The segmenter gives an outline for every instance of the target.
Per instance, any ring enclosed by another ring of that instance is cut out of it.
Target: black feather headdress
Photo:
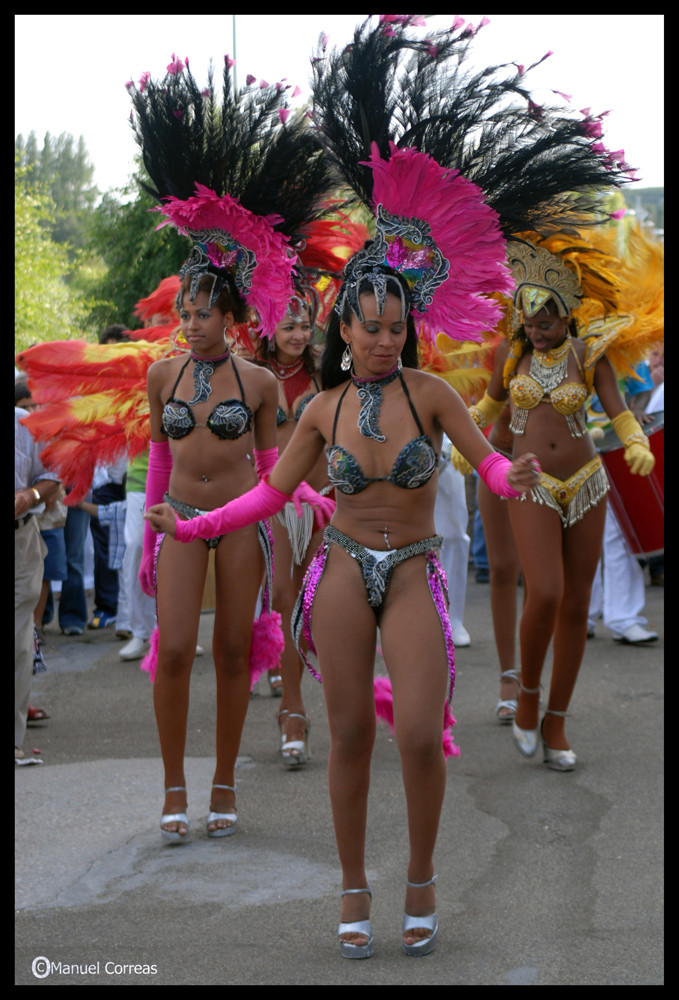
[[[296,250],[306,225],[324,215],[329,183],[328,162],[307,119],[287,107],[285,88],[278,86],[249,86],[234,93],[226,60],[220,95],[214,89],[212,68],[205,89],[199,86],[185,61],[173,59],[164,78],[157,82],[146,77],[138,87],[130,86],[133,105],[131,122],[151,184],[143,184],[158,201],[168,221],[192,240],[195,248],[183,271],[193,276],[195,289],[201,274],[231,275],[242,298],[257,311],[265,333],[270,336],[294,292]]]

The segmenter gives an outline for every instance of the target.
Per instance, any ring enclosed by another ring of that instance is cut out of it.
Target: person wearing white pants
[[[121,587],[125,594],[126,619],[123,623],[119,614],[118,623],[119,630],[124,627],[132,633],[130,640],[120,649],[119,655],[122,660],[130,660],[141,659],[147,649],[147,644],[155,626],[155,600],[143,592],[139,580],[139,575],[143,546],[144,526],[145,492],[128,491],[125,530],[125,553],[123,561]]]
[[[449,438],[444,434],[440,461],[438,487],[434,515],[436,530],[444,539],[439,557],[447,575],[449,598],[449,614],[455,647],[465,647],[470,645],[471,639],[463,623],[470,547],[470,537],[467,533],[469,515],[467,506],[464,476],[452,466],[450,459],[452,445]]]
[[[641,614],[645,603],[645,584],[643,571],[637,559],[630,551],[612,509],[608,504],[606,515],[602,556],[593,582],[588,619],[588,637],[593,637],[597,620],[601,616],[604,626],[612,632],[615,640],[630,644],[641,644],[657,640],[658,634],[645,628],[649,621]]]

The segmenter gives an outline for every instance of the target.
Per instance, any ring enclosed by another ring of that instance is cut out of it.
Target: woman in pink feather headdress
[[[426,21],[415,15],[380,15],[356,29],[351,45],[330,53],[324,39],[313,63],[313,121],[329,163],[373,216],[374,238],[350,259],[328,328],[321,366],[322,391],[307,406],[287,447],[265,483],[220,510],[185,523],[165,504],[148,511],[149,523],[184,542],[232,530],[279,511],[325,451],[338,504],[307,574],[293,617],[294,634],[316,653],[326,701],[331,741],[328,780],[343,886],[338,934],[340,954],[348,959],[368,959],[374,947],[370,918],[371,892],[366,873],[366,830],[371,758],[376,726],[373,676],[377,628],[391,685],[394,730],[402,764],[409,847],[401,944],[406,955],[421,956],[433,951],[437,938],[434,854],[446,782],[445,752],[441,737],[454,673],[452,634],[434,516],[440,450],[444,432],[495,493],[516,497],[537,483],[537,464],[528,452],[514,463],[493,451],[455,390],[443,379],[418,369],[418,335],[433,347],[440,332],[459,340],[480,340],[502,317],[497,299],[514,287],[506,262],[506,237],[518,226],[527,229],[544,197],[595,185],[607,171],[580,124],[540,109],[539,119],[516,70],[498,79],[494,70],[471,74],[457,71],[476,29],[460,31],[459,18],[449,30],[419,41],[409,33]],[[550,155],[526,156],[540,142]],[[567,211],[567,197],[556,205],[554,215]],[[311,502],[323,514],[324,498]]]
[[[250,321],[260,326],[263,337],[272,337],[294,292],[293,277],[299,228],[318,216],[328,187],[327,170],[316,141],[303,117],[288,118],[283,87],[247,87],[235,94],[226,58],[220,101],[209,73],[208,88],[200,88],[183,60],[173,60],[164,79],[156,83],[145,73],[138,88],[129,84],[134,109],[131,121],[151,183],[143,184],[159,201],[157,209],[192,249],[181,270],[177,306],[188,353],[161,359],[150,367],[147,380],[151,433],[146,505],[166,501],[184,523],[241,496],[266,477],[277,459],[277,383],[270,371],[232,352],[235,327]],[[214,551],[215,595],[213,653],[216,675],[216,761],[207,820],[207,837],[233,835],[237,826],[235,767],[252,684],[259,674],[278,664],[284,643],[279,614],[271,609],[273,538],[266,518],[225,537],[221,532],[188,546],[154,534],[147,525],[140,577],[145,592],[156,595],[158,624],[150,654],[142,664],[154,681],[153,697],[164,767],[165,797],[160,824],[163,840],[177,844],[187,842],[189,829],[184,761],[190,681],[209,555]],[[263,589],[262,613],[253,625],[259,590]]]

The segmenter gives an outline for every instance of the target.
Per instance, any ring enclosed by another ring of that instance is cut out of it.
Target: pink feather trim
[[[282,219],[277,215],[259,216],[245,209],[239,201],[227,194],[221,197],[204,185],[197,184],[195,196],[182,200],[170,197],[157,209],[167,216],[167,221],[160,226],[170,223],[187,236],[187,230],[205,233],[213,229],[224,234],[225,239],[232,239],[255,255],[255,265],[252,272],[250,290],[243,295],[248,304],[256,310],[266,335],[272,338],[277,324],[283,317],[294,291],[292,278],[294,257],[288,245],[288,238],[272,228]]]
[[[263,613],[253,622],[252,638],[249,663],[250,675],[250,689],[252,690],[260,677],[269,670],[278,667],[285,645],[285,640],[282,628],[280,612],[272,611]]]
[[[151,636],[150,641],[149,649],[140,664],[140,669],[148,673],[150,681],[154,683],[157,668],[158,648],[158,641],[159,635],[158,626],[156,626]]]
[[[436,290],[432,304],[425,313],[413,311],[417,328],[421,326],[428,341],[435,346],[436,334],[443,332],[453,339],[482,341],[481,332],[493,330],[502,316],[502,307],[498,301],[486,297],[494,293],[511,294],[515,285],[506,263],[506,242],[501,232],[497,213],[487,204],[482,190],[455,170],[444,169],[431,157],[411,148],[398,149],[392,142],[390,160],[381,160],[376,143],[372,146],[370,159],[367,163],[374,175],[373,198],[375,209],[380,204],[389,214],[424,221],[430,226],[432,240],[449,263],[448,276]]]
[[[375,706],[377,718],[383,720],[394,733],[393,696],[391,682],[387,677],[379,676],[374,679]],[[460,749],[454,743],[452,731],[455,721],[447,701],[444,708],[442,741],[445,757],[460,756]]]
[[[253,623],[249,665],[251,691],[259,678],[270,669],[274,669],[279,665],[285,644],[280,612],[263,612]],[[149,649],[140,664],[140,669],[148,673],[150,681],[154,682],[157,668],[158,648],[158,627],[156,626],[151,636]]]

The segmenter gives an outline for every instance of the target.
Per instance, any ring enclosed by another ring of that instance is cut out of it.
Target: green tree
[[[45,227],[54,212],[53,202],[29,183],[30,169],[18,166],[15,172],[15,346],[17,351],[40,341],[83,338],[87,315],[92,305],[68,287],[67,280],[73,269],[67,247],[54,241]]]
[[[86,287],[89,294],[100,302],[90,314],[90,322],[98,327],[119,321],[131,329],[141,326],[133,311],[135,304],[154,290],[162,279],[177,273],[191,250],[191,242],[170,226],[156,230],[163,217],[152,211],[157,203],[134,181],[119,193],[109,192],[103,196],[100,205],[92,212],[87,245],[91,254],[98,254],[104,265],[103,273],[94,277]]]
[[[20,166],[31,168],[26,177],[26,183],[53,199],[54,208],[51,217],[44,221],[56,243],[68,243],[72,249],[81,247],[85,244],[88,218],[99,195],[98,189],[93,183],[94,171],[82,135],[77,141],[67,132],[54,138],[49,132],[45,134],[42,149],[38,148],[35,132],[31,132],[26,141],[22,135],[16,136],[15,147]]]

